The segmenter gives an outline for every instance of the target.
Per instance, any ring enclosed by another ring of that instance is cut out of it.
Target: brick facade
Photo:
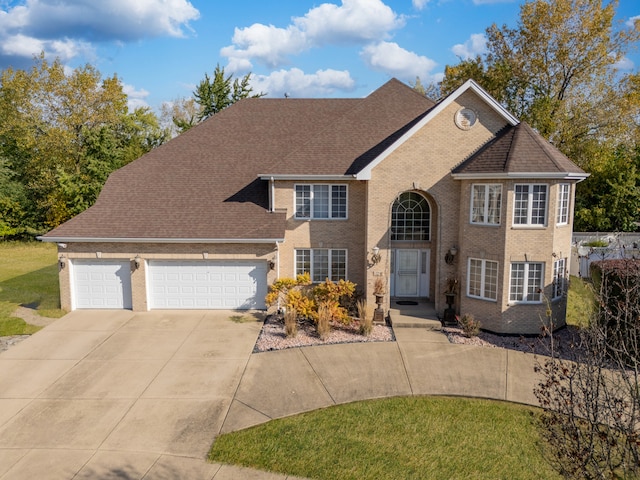
[[[276,278],[296,276],[296,249],[338,249],[346,251],[346,274],[373,305],[373,284],[382,277],[387,288],[383,307],[390,309],[392,297],[414,290],[413,296],[430,299],[440,313],[446,308],[444,294],[449,279],[459,280],[455,308],[458,314],[472,313],[486,330],[507,334],[538,334],[550,307],[556,327],[565,323],[566,297],[534,303],[520,303],[509,300],[512,262],[541,263],[544,269],[544,299],[553,297],[553,263],[564,258],[569,269],[575,183],[587,175],[524,123],[520,123],[470,80],[437,106],[394,79],[363,100],[282,101],[253,99],[236,104],[221,116],[208,121],[113,175],[95,207],[46,235],[52,241],[69,243],[58,251],[69,267],[60,269],[61,308],[72,309],[72,268],[75,259],[119,259],[131,262],[132,302],[134,310],[148,310],[147,261],[156,259],[195,260],[255,260],[274,263],[266,278],[270,285]],[[347,185],[347,217],[338,219],[301,219],[295,217],[295,185]],[[426,199],[429,209],[429,239],[405,241],[391,239],[392,207],[401,195],[408,192]],[[514,226],[514,191],[517,184],[545,184],[547,189],[545,225]],[[473,184],[501,184],[500,222],[496,225],[481,225],[470,222]],[[497,267],[496,299],[468,295],[470,258]],[[570,184],[569,222],[559,226],[556,221],[559,184]],[[167,193],[182,202],[166,202],[170,217],[154,207],[159,184],[168,189],[185,186],[186,190]],[[202,204],[201,192],[190,185],[195,176],[219,183],[206,185],[208,205]],[[139,213],[122,218],[114,203],[125,201],[128,197]],[[401,278],[398,264],[399,252],[410,258],[414,273]],[[180,170],[163,169],[186,147]],[[109,234],[121,240],[82,242],[72,238],[109,238]],[[158,241],[124,243],[122,238],[154,238]],[[381,261],[372,263],[372,252],[378,247]],[[210,145],[220,138],[233,139],[215,147]],[[247,137],[237,136],[239,125],[248,132]],[[265,244],[248,238],[274,238]],[[177,231],[185,238],[166,239]],[[459,122],[472,117],[472,126]],[[119,235],[104,228],[120,229]],[[135,257],[143,260],[135,269]]]
[[[277,181],[275,185],[275,209],[286,211],[286,225],[285,242],[279,246],[279,272],[282,277],[295,277],[295,249],[347,249],[347,274],[349,279],[360,286],[364,285],[365,243],[366,182],[360,181],[339,182],[333,181]],[[336,184],[347,185],[347,218],[330,220],[326,219],[296,219],[294,205],[295,201],[294,188],[296,184]]]
[[[369,186],[369,196],[367,216],[367,251],[371,251],[374,246],[381,248],[382,262],[368,273],[368,289],[369,293],[376,276],[382,274],[388,283],[390,272],[389,254],[392,249],[405,248],[424,248],[430,251],[430,274],[429,297],[435,303],[437,310],[442,310],[445,304],[443,295],[446,278],[456,275],[456,265],[446,265],[443,257],[450,248],[461,244],[459,227],[461,220],[460,183],[451,177],[450,170],[494,136],[496,132],[505,126],[505,121],[472,93],[467,93],[451,104],[382,162],[374,168]],[[431,206],[431,233],[429,242],[392,242],[389,235],[392,205],[398,195],[407,191],[414,191],[424,196]],[[479,124],[469,130],[461,130],[454,125],[454,114],[464,106],[478,111]],[[387,307],[390,298],[387,294]]]
[[[483,182],[462,181],[462,204],[460,230],[462,240],[458,262],[461,289],[459,310],[461,314],[472,313],[485,329],[499,333],[538,334],[547,319],[547,302],[532,304],[517,304],[509,301],[509,288],[512,262],[539,262],[544,264],[544,294],[553,312],[552,317],[556,328],[565,325],[566,309],[566,296],[552,300],[553,262],[565,257],[568,272],[571,243],[571,221],[565,225],[556,225],[558,185],[567,181],[548,181],[522,179],[517,181],[491,181],[492,185],[499,182],[503,187],[503,199],[499,226],[474,225],[470,223],[471,188],[473,184]],[[548,186],[547,221],[545,227],[521,227],[513,225],[513,209],[514,185],[525,183],[544,184]],[[498,297],[495,302],[467,296],[469,258],[490,260],[498,262]],[[570,198],[573,203],[574,186],[572,184]]]

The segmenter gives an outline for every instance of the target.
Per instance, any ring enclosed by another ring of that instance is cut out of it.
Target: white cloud
[[[611,64],[611,68],[618,70],[625,71],[629,71],[633,70],[635,65],[633,61],[624,55],[622,58],[612,65]]]
[[[626,26],[627,26],[630,28],[634,28],[636,23],[636,22],[640,21],[640,15],[639,15],[629,18],[630,19],[626,22]]]
[[[48,59],[58,58],[62,61],[65,62],[79,55],[93,56],[94,51],[90,44],[80,41],[73,40],[66,38],[58,40],[44,40],[20,34],[6,37],[0,44],[0,55],[3,57],[17,57],[30,58],[44,51],[45,55]]]
[[[265,92],[268,97],[277,98],[287,95],[293,97],[306,98],[331,95],[338,91],[352,91],[355,87],[355,82],[351,77],[348,71],[339,71],[330,69],[324,70],[319,70],[313,74],[307,74],[297,68],[275,71],[268,75],[251,75],[251,86],[255,92]]]
[[[161,35],[182,36],[189,22],[198,18],[200,12],[187,0],[137,0],[133,2],[129,0],[69,0],[62,2],[58,0],[24,0],[21,4],[2,12],[0,19],[0,32],[7,34],[23,33],[39,38],[46,38],[50,39],[65,36],[74,38],[95,39],[122,39],[129,40]]]
[[[314,47],[349,44],[361,45],[377,39],[387,38],[390,32],[404,25],[404,18],[398,15],[380,0],[342,0],[341,6],[325,3],[308,11],[303,17],[295,17],[290,25],[283,28],[270,25],[256,24],[243,28],[236,28],[232,40],[233,44],[221,49],[221,55],[229,58],[228,69],[233,72],[251,65],[254,60],[273,69],[286,64],[288,57],[299,54]]]
[[[44,46],[44,42],[38,39],[21,35],[19,34],[8,38],[3,41],[0,48],[1,48],[4,55],[11,56],[30,56],[35,52],[43,50]]]
[[[229,58],[229,71],[236,71],[242,66],[251,65],[251,59],[256,59],[271,68],[279,66],[285,63],[288,56],[300,53],[308,48],[306,35],[295,27],[291,26],[285,29],[261,24],[256,24],[242,29],[236,28],[232,40],[235,44],[221,49],[221,55]]]
[[[429,2],[429,0],[412,0],[412,3],[415,9],[416,8],[418,10],[422,10]]]
[[[416,77],[419,77],[423,83],[429,83],[435,78],[431,72],[437,65],[435,61],[404,49],[395,43],[389,42],[381,42],[369,45],[363,48],[361,56],[367,65],[376,70],[381,71],[405,81],[414,81]]]
[[[199,17],[199,11],[187,0],[84,0],[20,0],[16,6],[6,6],[4,1],[0,7],[0,49],[5,57],[29,58],[43,51],[50,56],[58,56],[62,59],[68,59],[94,49],[89,42],[100,41],[131,41],[149,37],[162,36],[184,36],[189,23]]]
[[[143,89],[137,90],[134,86],[124,83],[122,86],[124,92],[128,97],[128,105],[129,111],[133,111],[137,108],[144,107],[149,107],[145,99],[149,96],[149,92]]]
[[[487,37],[483,34],[472,34],[468,40],[463,44],[457,44],[452,47],[452,52],[457,56],[465,60],[487,52]]]
[[[303,17],[295,18],[294,23],[300,30],[304,32],[314,45],[335,44],[345,43],[349,44],[375,40],[386,37],[389,31],[399,28],[404,24],[404,19],[395,14],[392,9],[379,0],[342,0],[342,6],[326,3],[311,10]]]

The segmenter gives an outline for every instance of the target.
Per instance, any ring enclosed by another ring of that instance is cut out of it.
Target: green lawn
[[[578,277],[571,276],[567,302],[567,324],[580,327],[586,327],[591,317],[595,310],[596,305],[596,301],[594,293],[591,287],[591,283],[585,281]]]
[[[297,416],[271,421],[253,428],[219,436],[213,444],[209,458],[213,462],[232,464],[315,479],[395,479],[402,478],[449,479],[561,479],[542,455],[543,443],[535,423],[537,409],[508,403],[473,399],[433,397],[408,397],[360,402],[315,411]],[[589,283],[572,276],[568,296],[567,323],[576,326],[586,326],[595,307],[595,299]]]
[[[31,242],[2,242],[0,246],[0,336],[33,333],[40,328],[28,325],[22,320],[13,316],[13,313],[19,305],[29,306],[36,309],[42,315],[50,317],[61,317],[65,312],[60,309],[56,245]]]
[[[532,408],[509,403],[474,399],[439,397],[403,397],[360,402],[328,408],[273,421],[248,429],[219,436],[215,441],[209,455],[210,461],[237,465],[316,479],[455,479],[561,479],[544,459],[541,440],[535,423],[537,411]]]

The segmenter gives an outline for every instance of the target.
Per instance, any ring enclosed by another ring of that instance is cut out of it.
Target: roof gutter
[[[491,180],[514,179],[550,179],[573,180],[579,182],[590,176],[590,174],[586,173],[549,172],[517,172],[515,173],[452,173],[452,178],[456,180]]]
[[[297,180],[304,181],[344,181],[356,179],[356,175],[315,175],[293,174],[259,174],[258,177],[262,180],[280,180],[293,181]]]
[[[37,239],[44,242],[59,243],[153,243],[193,244],[240,244],[271,243],[284,242],[284,238],[261,238],[251,239],[243,238],[239,239],[227,238],[118,238],[96,237],[54,237],[38,236]]]

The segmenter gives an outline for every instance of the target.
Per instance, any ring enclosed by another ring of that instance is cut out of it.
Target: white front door
[[[391,295],[397,297],[429,297],[429,263],[430,259],[429,250],[409,249],[396,249],[394,252],[394,260],[392,268],[392,276]]]

